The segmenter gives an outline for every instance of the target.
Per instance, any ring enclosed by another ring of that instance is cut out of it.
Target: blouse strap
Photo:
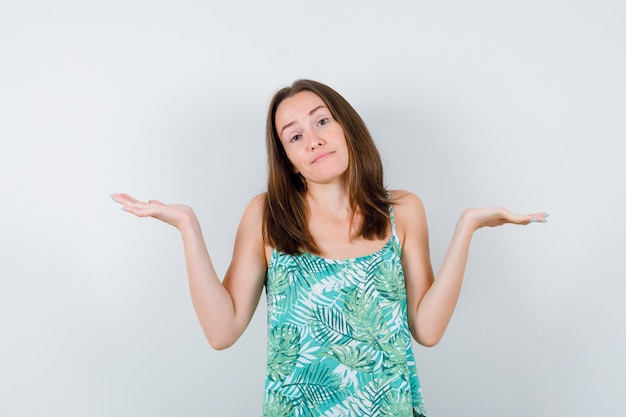
[[[396,238],[397,238],[395,222],[393,210],[393,207],[390,201],[389,204],[390,224],[391,222],[392,235]],[[390,194],[388,191],[386,194],[388,200],[390,200],[391,200]]]

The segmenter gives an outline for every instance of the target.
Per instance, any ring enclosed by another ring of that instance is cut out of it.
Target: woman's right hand
[[[138,200],[125,193],[113,194],[110,196],[114,201],[122,205],[122,209],[139,217],[152,217],[174,226],[180,230],[181,226],[190,220],[194,218],[195,215],[191,207],[180,204],[165,204],[157,200],[150,200],[147,202]]]

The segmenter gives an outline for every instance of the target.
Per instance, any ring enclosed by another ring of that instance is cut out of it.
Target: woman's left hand
[[[493,207],[489,208],[473,208],[465,210],[461,217],[472,224],[475,230],[484,227],[493,227],[500,226],[504,224],[511,224],[526,225],[530,223],[538,222],[543,223],[547,222],[548,213],[542,212],[531,214],[522,215],[514,213],[505,208],[499,207]]]

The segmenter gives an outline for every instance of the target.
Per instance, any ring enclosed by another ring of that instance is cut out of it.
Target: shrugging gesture
[[[522,215],[500,207],[467,209],[461,214],[436,279],[431,265],[427,221],[421,199],[408,191],[386,189],[383,184],[383,166],[376,145],[360,116],[342,96],[326,85],[311,80],[299,80],[277,92],[271,100],[267,118],[268,187],[264,193],[252,199],[241,218],[229,267],[221,281],[215,272],[194,211],[186,205],[138,200],[124,193],[111,196],[124,210],[139,217],[152,217],[176,227],[181,232],[192,301],[204,333],[213,347],[220,350],[235,343],[249,323],[265,286],[267,292],[268,354],[263,416],[294,415],[350,415],[425,415],[410,335],[422,345],[433,346],[440,341],[451,318],[459,296],[473,232],[481,228],[512,224],[522,225],[547,221],[545,212]]]

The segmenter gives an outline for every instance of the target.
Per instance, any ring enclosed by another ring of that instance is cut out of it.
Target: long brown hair
[[[268,164],[268,186],[265,201],[263,217],[263,236],[266,243],[285,253],[296,254],[303,252],[322,254],[310,233],[308,226],[308,214],[304,197],[308,188],[305,179],[299,174],[295,173],[280,140],[275,123],[276,110],[283,100],[303,91],[313,92],[324,102],[335,119],[343,129],[349,153],[348,181],[350,192],[350,201],[354,214],[359,210],[362,216],[358,234],[367,239],[383,239],[386,235],[389,222],[389,217],[387,193],[384,185],[382,162],[374,141],[365,124],[354,108],[339,94],[331,88],[319,82],[308,80],[297,80],[291,86],[280,89],[271,100],[268,112],[266,127],[266,141]]]

